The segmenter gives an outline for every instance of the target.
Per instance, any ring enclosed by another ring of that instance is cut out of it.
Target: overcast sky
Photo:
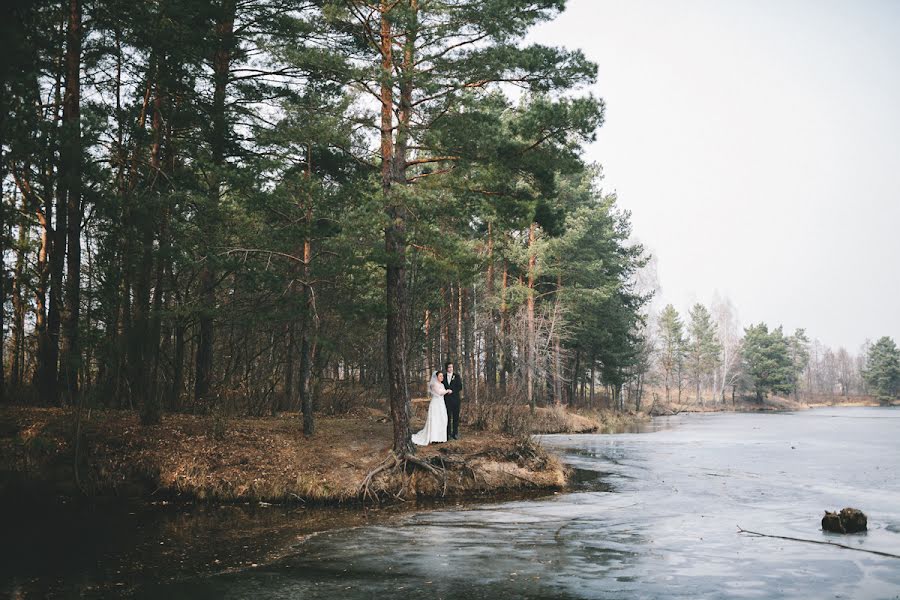
[[[826,344],[856,352],[864,340],[890,334],[900,344],[900,1],[807,0],[569,0],[567,11],[531,36],[537,42],[581,48],[600,68],[594,92],[607,102],[606,121],[587,157],[604,165],[606,191],[617,191],[621,207],[631,210],[635,234],[657,257],[662,302],[671,302],[684,313],[696,300],[708,305],[715,293],[733,300],[743,325],[761,321],[790,330],[800,326]]]

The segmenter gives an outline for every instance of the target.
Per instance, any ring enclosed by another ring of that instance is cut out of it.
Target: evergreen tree
[[[330,402],[319,390],[332,379],[350,383],[344,399],[387,392],[394,419],[395,451],[409,452],[407,382],[450,356],[474,384],[482,377],[514,397],[519,387],[503,385],[515,373],[533,406],[552,397],[557,402],[601,381],[621,407],[625,384],[639,381],[648,355],[642,339],[644,297],[634,290],[635,273],[647,260],[640,245],[630,243],[629,215],[598,189],[600,168],[585,166],[581,151],[604,120],[603,102],[576,92],[594,79],[595,68],[581,53],[523,43],[529,27],[558,15],[563,0],[396,2],[253,0],[54,2],[14,1],[3,27],[7,61],[0,68],[0,137],[3,195],[4,282],[13,274],[11,341],[0,358],[10,357],[12,383],[48,405],[63,400],[110,408],[139,409],[146,424],[157,423],[166,410],[261,415],[302,408],[304,431],[314,432],[313,410]]]
[[[677,310],[669,303],[663,310],[658,318],[659,337],[661,346],[660,351],[660,358],[663,374],[667,403],[670,399],[670,390],[673,377],[680,377],[686,353],[683,324]],[[682,384],[678,381],[679,389]]]
[[[867,384],[876,395],[883,398],[895,398],[900,396],[900,350],[890,337],[884,336],[870,346],[867,356],[867,364],[863,375]]]
[[[620,395],[623,384],[637,374],[636,369],[643,359],[643,337],[638,333],[643,325],[642,310],[649,298],[634,291],[634,274],[647,262],[642,245],[629,243],[630,229],[629,214],[616,208],[614,195],[600,196],[571,211],[563,226],[564,233],[550,243],[548,250],[549,274],[555,274],[555,287],[562,303],[569,346],[587,359],[586,366],[593,371],[595,364],[599,369],[601,380],[611,389],[614,402],[621,401]]]
[[[770,332],[766,324],[761,323],[745,329],[744,343],[742,348],[745,366],[745,372],[751,385],[755,391],[757,401],[761,403],[767,393],[790,394],[794,387],[794,365],[791,358],[789,343],[784,336],[780,326]]]
[[[506,164],[513,185],[525,175],[541,184],[537,176],[555,172],[540,160],[547,148],[573,153],[573,142],[590,139],[601,118],[600,106],[591,98],[559,98],[555,101],[537,100],[515,124],[514,136],[497,136],[506,127],[503,119],[497,120],[498,96],[488,101],[500,84],[516,84],[535,94],[567,89],[592,81],[597,69],[581,53],[519,43],[530,27],[555,15],[564,5],[558,0],[510,0],[420,2],[416,0],[380,1],[374,5],[356,0],[327,2],[326,10],[337,33],[345,35],[342,48],[352,69],[349,79],[378,100],[379,117],[371,124],[379,139],[380,199],[383,207],[384,253],[386,272],[386,348],[388,395],[394,427],[394,451],[402,455],[414,452],[409,429],[410,407],[407,358],[409,343],[407,323],[410,305],[407,285],[409,218],[417,197],[411,185],[460,168],[463,172],[482,163]]]
[[[690,310],[690,321],[688,329],[688,340],[686,346],[689,373],[694,381],[696,390],[696,400],[702,404],[700,395],[702,380],[708,375],[715,370],[719,362],[721,347],[717,338],[716,326],[708,310],[701,304],[697,303]]]
[[[802,376],[808,365],[809,361],[809,339],[806,334],[804,329],[798,328],[789,339],[789,343],[794,384],[795,395],[798,395]]]

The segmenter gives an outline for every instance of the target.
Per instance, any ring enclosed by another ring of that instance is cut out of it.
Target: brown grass
[[[668,403],[664,401],[658,401],[652,406],[654,414],[673,414],[681,412],[748,412],[791,411],[830,406],[880,406],[879,400],[870,396],[846,396],[832,395],[802,396],[799,400],[792,396],[788,397],[769,395],[761,403],[756,401],[755,397],[741,396],[732,403],[730,396],[724,404],[721,400],[706,400],[701,404],[692,399],[679,403],[673,400]]]
[[[528,407],[520,404],[489,404],[476,407],[467,406],[468,414],[464,414],[463,419],[470,427],[484,431],[507,433],[517,435],[532,434],[579,433],[603,433],[620,431],[635,424],[649,420],[648,414],[630,411],[620,412],[607,409],[594,410],[576,409],[562,405],[553,405],[549,407],[537,407],[533,414]]]
[[[190,415],[166,415],[159,426],[142,427],[134,413],[115,411],[93,411],[83,422],[81,478],[90,494],[148,495],[224,502],[243,501],[294,502],[325,504],[358,503],[360,485],[366,475],[387,457],[391,444],[391,426],[384,412],[367,407],[350,416],[318,418],[316,435],[305,439],[298,414],[264,418],[226,419],[223,432],[221,419]],[[558,489],[565,485],[566,471],[557,459],[521,436],[464,430],[462,440],[420,449],[417,457],[446,469],[446,496],[458,497],[527,489]],[[72,491],[72,412],[60,409],[5,407],[0,410],[0,471],[30,482],[47,484],[54,490]],[[404,471],[375,479],[372,490],[381,498],[443,495],[445,482],[419,469]]]

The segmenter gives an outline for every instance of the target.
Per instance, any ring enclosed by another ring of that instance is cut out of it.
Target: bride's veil
[[[432,384],[433,384],[437,381],[437,377],[438,371],[433,371],[432,375],[429,381],[429,389],[431,389]]]

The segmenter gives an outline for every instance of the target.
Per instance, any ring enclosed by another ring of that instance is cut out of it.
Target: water
[[[740,534],[737,527],[768,534],[842,543],[856,548],[900,554],[900,410],[881,408],[838,408],[791,413],[683,415],[655,421],[651,432],[608,435],[544,436],[543,444],[554,447],[578,470],[575,491],[539,499],[478,506],[460,506],[373,520],[284,541],[274,560],[253,567],[159,582],[143,580],[128,593],[145,598],[383,598],[419,596],[438,598],[900,598],[900,559],[823,545]],[[821,512],[846,506],[861,508],[869,517],[869,533],[841,536],[820,531]],[[252,546],[246,560],[256,560]]]

